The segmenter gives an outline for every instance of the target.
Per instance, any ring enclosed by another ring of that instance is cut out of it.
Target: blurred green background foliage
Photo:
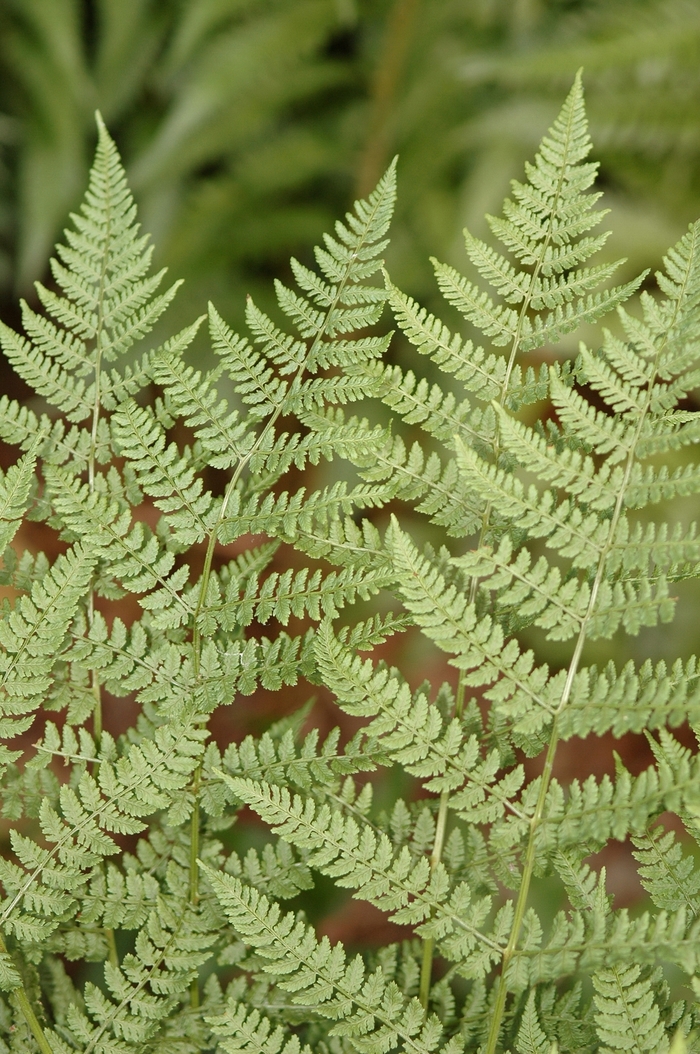
[[[159,260],[188,281],[176,307],[184,323],[210,296],[233,323],[241,318],[246,291],[267,303],[272,275],[285,275],[290,254],[302,256],[355,195],[371,189],[394,152],[400,154],[400,198],[389,263],[395,282],[426,301],[434,296],[429,254],[464,267],[460,229],[484,233],[483,212],[498,212],[510,178],[520,175],[579,67],[583,65],[592,132],[608,206],[615,210],[609,255],[629,257],[628,273],[653,265],[700,209],[700,8],[697,0],[3,0],[0,4],[1,301],[7,309],[45,273],[52,246],[83,191],[95,136],[94,110],[99,107],[124,157],[145,230],[153,235]]]

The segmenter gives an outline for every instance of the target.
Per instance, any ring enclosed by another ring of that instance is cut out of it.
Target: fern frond
[[[549,639],[565,640],[579,631],[588,608],[590,597],[590,588],[587,582],[576,577],[570,577],[563,581],[559,568],[549,565],[545,557],[540,557],[533,566],[531,553],[523,548],[514,557],[512,541],[505,535],[495,551],[483,549],[474,550],[454,562],[470,577],[480,578],[480,588],[497,593],[496,609],[507,608],[517,612],[518,621],[526,625],[532,623],[546,629]],[[622,619],[625,607],[618,605],[615,610]]]
[[[91,412],[94,396],[94,387],[90,385],[86,386],[82,379],[75,379],[57,362],[52,362],[46,358],[40,350],[32,346],[30,342],[14,333],[9,327],[2,323],[0,327],[0,345],[5,355],[17,373],[36,391],[64,413],[69,421],[78,422],[85,420]]]
[[[541,144],[533,164],[526,164],[527,183],[512,181],[513,199],[505,199],[503,218],[487,217],[493,233],[527,270],[521,270],[469,232],[465,232],[467,254],[477,270],[508,304],[520,305],[519,310],[494,303],[488,295],[452,268],[433,260],[438,284],[445,298],[498,346],[511,345],[511,367],[515,353],[552,343],[585,322],[592,322],[628,298],[638,287],[642,278],[606,291],[595,291],[612,276],[620,262],[591,268],[577,267],[603,245],[606,236],[596,238],[582,237],[606,215],[592,209],[600,194],[586,193],[595,179],[597,164],[583,163],[591,148],[579,72],[560,113]]]
[[[673,832],[654,827],[649,829],[642,835],[634,838],[635,851],[634,855],[640,864],[639,873],[641,881],[656,906],[664,910],[674,911],[683,906],[693,918],[700,914],[700,874],[692,858],[684,854],[681,846]]]
[[[291,617],[302,618],[308,613],[315,621],[324,616],[335,617],[340,609],[359,598],[366,600],[390,583],[390,578],[383,569],[345,568],[337,572],[333,571],[324,576],[319,568],[311,574],[307,567],[295,573],[290,569],[281,574],[274,572],[268,576],[258,589],[257,575],[249,577],[244,596],[239,596],[237,584],[228,589],[224,598],[214,596],[202,607],[199,617],[203,622],[202,631],[209,633],[217,623],[228,629],[236,625],[246,626],[254,619],[264,625],[272,618],[287,626]]]
[[[97,779],[84,770],[76,787],[62,785],[56,809],[46,798],[39,809],[43,837],[51,848],[44,848],[16,830],[13,836],[13,849],[20,864],[4,863],[2,880],[7,895],[0,906],[0,927],[27,942],[40,943],[61,923],[104,858],[117,852],[118,846],[111,833],[138,833],[146,828],[145,818],[162,809],[169,809],[172,823],[189,814],[187,794],[182,795],[198,762],[206,734],[196,717],[187,721],[174,721],[157,729],[153,738],[131,745],[126,755],[119,759],[113,739],[104,733]],[[54,725],[47,726],[36,765],[46,765],[62,743]]]
[[[141,521],[131,527],[131,512],[105,494],[98,491],[90,493],[89,488],[61,469],[46,466],[45,473],[53,503],[69,529],[92,538],[99,547],[100,554],[108,563],[110,573],[128,590],[138,593],[158,587],[157,593],[144,597],[143,606],[156,605],[163,624],[180,625],[191,616],[191,603],[180,593],[189,573],[189,568],[181,568],[170,574],[174,565],[174,553],[164,550],[159,540]]]
[[[387,275],[385,279],[388,291],[388,300],[399,326],[421,354],[430,355],[439,367],[464,383],[467,389],[485,401],[489,401],[497,396],[506,376],[506,362],[497,355],[485,356],[483,349],[474,347],[471,341],[463,341],[459,335],[450,333],[446,326],[391,283]]]
[[[550,373],[551,397],[559,418],[569,434],[582,442],[588,448],[601,455],[608,454],[607,464],[611,465],[624,460],[630,452],[635,430],[627,422],[611,417],[596,409],[581,395],[563,383],[554,370]],[[642,412],[642,408],[636,407],[636,417]]]
[[[443,441],[448,441],[456,434],[464,434],[472,441],[479,439],[480,433],[471,421],[470,404],[466,399],[458,403],[452,393],[442,391],[437,384],[429,385],[425,379],[418,381],[412,371],[403,372],[399,366],[383,366],[378,365],[373,372],[377,382],[372,391],[409,424],[425,424],[425,431]]]
[[[547,666],[535,667],[533,652],[521,652],[514,638],[505,646],[503,629],[489,616],[478,619],[473,605],[452,586],[447,585],[443,577],[426,559],[421,556],[395,521],[392,525],[389,543],[404,602],[427,636],[446,652],[455,656],[452,662],[464,671],[467,684],[490,686],[484,694],[498,711],[503,706],[516,721],[515,730],[535,729],[552,718],[563,679],[558,674],[550,678]]]
[[[281,1025],[273,1026],[269,1018],[256,1009],[251,1010],[243,1004],[229,1000],[223,1013],[207,1019],[215,1035],[220,1038],[219,1048],[227,1054],[311,1054],[311,1048],[307,1045],[302,1046],[297,1035],[290,1035]]]
[[[546,807],[546,825],[549,829],[548,837],[556,841],[559,850],[570,850],[576,847],[595,846],[588,851],[595,851],[610,838],[623,839],[629,832],[636,837],[643,836],[648,825],[663,807],[684,798],[691,800],[693,796],[693,784],[697,771],[697,759],[692,759],[683,751],[675,764],[649,767],[635,778],[619,763],[615,782],[605,775],[599,782],[590,776],[585,782],[572,781],[565,795],[560,785],[554,780],[550,785]],[[678,743],[667,734],[662,733],[663,742],[678,748]]]
[[[116,449],[133,464],[140,487],[155,499],[155,505],[163,511],[179,543],[185,547],[203,539],[211,530],[218,514],[220,504],[203,486],[202,479],[196,476],[188,457],[181,455],[175,443],[167,445],[164,432],[152,412],[129,402],[112,416],[112,428]]]
[[[78,545],[59,558],[43,578],[32,586],[30,595],[17,598],[12,616],[0,622],[0,685],[3,691],[3,737],[11,738],[28,728],[33,720],[33,712],[49,687],[52,667],[63,646],[66,631],[87,588],[94,567],[95,555],[89,547]],[[18,755],[3,747],[2,762],[14,760]]]
[[[40,441],[36,441],[33,448],[14,465],[10,467],[0,480],[0,551],[4,552],[16,534],[27,507],[34,475],[36,460],[36,449]]]
[[[518,328],[518,313],[512,309],[496,305],[486,293],[480,291],[454,268],[433,260],[438,287],[447,301],[455,306],[467,319],[487,336],[491,337],[491,342],[497,346],[507,345],[513,341]]]
[[[44,436],[43,441],[35,450],[45,463],[61,465],[69,463],[79,472],[87,469],[91,448],[98,464],[106,464],[111,458],[111,443],[108,424],[103,418],[99,419],[93,443],[92,438],[86,429],[75,426],[67,430],[65,423],[61,418],[52,422],[45,414],[40,419],[29,409],[3,395],[0,399],[0,436],[6,442],[28,451],[36,445],[38,435]]]
[[[159,1031],[163,1021],[177,1006],[198,968],[208,957],[213,934],[207,932],[187,901],[181,887],[167,890],[157,898],[156,906],[149,911],[137,935],[133,952],[126,955],[119,966],[107,962],[104,967],[104,990],[93,983],[87,983],[84,992],[84,1012],[74,1005],[67,1010],[63,1033],[87,1052],[111,1048],[132,1051],[141,1050]]]
[[[238,420],[239,415],[235,410],[228,412],[227,400],[219,400],[213,384],[216,374],[203,377],[201,373],[183,363],[179,353],[157,356],[151,368],[153,379],[165,389],[168,411],[184,418],[202,444],[211,464],[218,468],[230,468],[241,457],[247,453],[252,441],[246,424]]]
[[[374,718],[364,731],[394,760],[425,781],[425,788],[437,792],[451,791],[453,806],[463,818],[475,823],[493,820],[510,811],[509,800],[522,784],[524,771],[518,766],[498,780],[501,759],[498,750],[491,750],[484,759],[480,758],[479,739],[476,734],[465,736],[457,720],[445,721],[436,705],[431,705],[422,690],[412,693],[394,670],[375,669],[370,661],[362,661],[333,636],[328,622],[320,625],[315,642],[315,655],[326,684],[333,690],[342,709],[353,715]]]
[[[336,727],[321,744],[317,730],[311,731],[299,745],[290,728],[278,735],[268,732],[258,739],[248,736],[240,745],[230,744],[222,757],[210,746],[207,753],[207,779],[222,786],[228,800],[243,800],[232,789],[234,785],[230,780],[259,781],[264,785],[283,787],[291,786],[305,792],[313,790],[320,800],[327,798],[339,804],[341,791],[341,778],[357,772],[374,770],[388,756],[381,746],[360,736],[353,737],[341,751],[339,744],[340,732]],[[342,785],[343,802],[348,806],[355,803],[347,799],[346,784]]]
[[[611,288],[616,263],[588,264],[605,240],[590,233],[600,219],[579,75],[561,112],[492,228],[501,248],[464,234],[475,279],[434,260],[438,289],[488,340],[478,349],[385,280],[376,285],[395,196],[395,165],[316,249],[316,269],[292,260],[293,283],[275,285],[279,319],[247,300],[248,339],[237,336],[210,304],[209,333],[218,362],[211,370],[184,361],[202,318],[155,348],[135,349],[175,294],[161,294],[116,150],[102,125],[87,197],[53,265],[55,289],[38,288],[41,310],[23,305],[24,337],[0,328],[0,346],[61,417],[55,421],[0,398],[0,437],[21,446],[20,460],[0,476],[1,587],[11,590],[0,619],[1,728],[9,738],[27,730],[42,705],[41,733],[30,757],[2,748],[2,814],[13,826],[0,874],[0,1046],[11,1054],[194,1054],[216,1048],[228,1054],[474,1054],[670,1050],[698,1026],[690,1003],[671,1000],[662,965],[693,975],[700,969],[700,879],[692,852],[655,824],[671,810],[695,837],[700,813],[700,760],[669,728],[700,721],[699,662],[594,664],[593,642],[671,618],[675,583],[698,575],[700,542],[683,509],[655,522],[651,506],[697,493],[700,473],[688,457],[700,429],[687,395],[700,383],[700,224],[693,225],[666,257],[660,297],[641,293],[641,313],[621,307],[641,280]],[[297,906],[319,903],[329,880],[412,931],[406,941],[353,957],[315,932]],[[207,728],[215,711],[233,703],[237,728],[243,697],[305,682],[331,692],[348,721],[322,735],[309,702],[260,733],[220,745]],[[563,778],[557,752],[562,739],[646,732],[654,759],[641,773],[617,760],[614,776]],[[406,628],[445,655],[455,683],[419,685],[365,652]],[[654,907],[643,914],[616,908],[592,856],[612,841],[631,842]],[[404,336],[450,384],[383,361],[391,336],[373,331],[388,300]],[[621,333],[580,345],[576,363],[553,363],[548,345],[618,305]],[[14,550],[11,539],[24,516],[43,520],[69,550],[54,560]],[[431,521],[421,549],[383,510],[401,501]],[[385,403],[380,425],[359,418],[344,406],[372,396]],[[103,699],[128,726],[117,739],[102,724]],[[540,878],[563,899],[560,910],[541,910]],[[235,823],[246,808],[268,825],[268,836]],[[103,963],[73,983],[64,968],[69,961]],[[152,411],[141,402],[141,389],[156,383],[161,392]],[[411,783],[373,787],[382,768]],[[317,465],[315,490],[289,478]],[[393,593],[403,610],[385,615],[380,591]],[[189,446],[169,441],[178,421],[192,435]],[[386,411],[422,433],[404,438]],[[358,619],[346,609],[359,600],[373,605]],[[210,468],[227,474],[209,487]],[[438,537],[459,539],[453,552]]]
[[[79,422],[89,417],[104,398],[100,364],[112,362],[148,334],[172,300],[180,283],[176,283],[163,294],[155,295],[165,271],[147,278],[153,249],[147,248],[147,239],[139,235],[135,206],[117,150],[98,114],[98,145],[87,192],[79,212],[72,216],[73,227],[65,232],[67,244],[57,248],[59,260],[52,260],[52,273],[60,292],[56,293],[38,284],[37,291],[49,318],[44,318],[23,304],[23,322],[30,341],[19,337],[4,325],[0,328],[0,345],[18,373],[72,421]],[[104,387],[108,393],[110,384],[106,375]]]
[[[643,471],[639,465],[638,471],[632,474],[628,494],[628,505],[633,508],[639,508],[653,503],[696,494],[700,485],[699,473],[696,465],[679,466],[670,472],[666,465],[656,470],[650,465]]]
[[[647,1051],[661,1052],[668,1050],[669,1045],[649,978],[644,976],[640,965],[632,965],[625,967],[599,971],[594,977],[597,1031],[601,1042],[601,1054],[606,1054],[618,1050],[631,1051],[635,1054],[642,1054]]]
[[[301,389],[275,379],[271,368],[276,365],[282,374],[294,373],[303,368],[310,373],[335,365],[348,366],[350,362],[376,356],[386,347],[386,339],[374,338],[349,341],[334,339],[377,322],[385,297],[383,291],[364,284],[378,269],[395,198],[395,167],[394,162],[367,201],[357,202],[353,213],[347,213],[345,223],[336,224],[336,238],[325,235],[325,249],[316,249],[317,262],[329,285],[296,263],[296,271],[318,307],[278,282],[276,286],[278,302],[283,312],[295,322],[302,339],[284,333],[248,298],[245,319],[261,352],[253,351],[246,342],[232,333],[214,310],[210,307],[210,322],[214,344],[244,400],[259,414],[272,411],[299,412]]]
[[[311,1013],[335,1022],[330,1034],[351,1037],[354,1046],[361,1051],[376,1054],[400,1042],[408,1049],[427,1054],[437,1049],[452,1051],[454,1044],[440,1045],[442,1029],[436,1016],[426,1019],[418,1000],[406,1000],[394,982],[385,982],[380,970],[368,975],[359,955],[348,963],[342,944],[331,946],[326,937],[319,942],[312,930],[291,913],[282,916],[277,906],[235,878],[203,868],[232,926],[260,956],[265,972],[276,977],[278,986],[292,993],[292,1002]]]
[[[622,470],[616,465],[611,467],[606,461],[597,471],[593,459],[565,446],[558,448],[527,426],[506,414],[502,409],[494,407],[498,416],[499,438],[504,449],[513,454],[521,465],[544,482],[560,487],[577,497],[585,493],[586,506],[603,513],[614,506],[623,477]]]
[[[288,387],[287,383],[275,377],[272,366],[268,364],[260,352],[255,351],[245,339],[238,336],[227,326],[212,304],[209,304],[209,323],[212,345],[221,360],[243,401],[249,408],[253,417],[263,417],[282,406]]]
[[[638,289],[646,274],[640,276],[621,286],[616,287],[611,290],[590,294],[574,303],[565,303],[543,317],[539,316],[532,322],[525,316],[522,325],[522,350],[544,346],[559,340],[563,336],[586,324],[591,324],[626,300]],[[561,294],[566,302],[570,283],[568,277],[564,283],[557,283],[556,292]],[[598,270],[597,284],[605,278],[607,269],[603,267]],[[542,302],[546,303],[556,298],[547,292],[542,294]],[[588,281],[579,283],[589,285]]]
[[[498,957],[499,946],[481,930],[490,910],[490,897],[483,897],[473,902],[469,887],[463,882],[452,891],[443,865],[431,869],[427,857],[423,856],[414,864],[407,846],[396,852],[386,834],[378,833],[368,821],[361,825],[355,817],[343,815],[341,809],[317,808],[312,798],[291,797],[285,788],[269,787],[255,781],[225,777],[234,794],[253,808],[285,841],[309,852],[308,865],[334,878],[338,885],[358,890],[354,895],[367,900],[389,913],[396,923],[417,925],[417,932],[424,936],[437,936],[445,955],[476,971],[488,969],[491,961],[488,949]],[[471,962],[471,951],[482,944],[478,964]]]
[[[560,733],[563,739],[568,739],[575,735],[584,738],[592,732],[601,735],[610,730],[617,739],[627,731],[641,732],[643,728],[653,730],[669,725],[674,728],[687,718],[694,723],[697,709],[700,705],[700,685],[696,659],[692,658],[685,664],[678,659],[670,672],[663,661],[654,666],[648,659],[637,671],[633,662],[628,662],[619,673],[612,662],[600,671],[595,667],[584,668],[576,675],[570,704],[560,717]]]
[[[555,493],[550,490],[539,493],[533,484],[526,489],[519,477],[484,461],[471,447],[456,439],[456,458],[462,480],[466,486],[486,504],[490,503],[497,515],[521,527],[533,538],[543,538],[548,546],[570,559],[573,567],[588,567],[601,553],[608,531],[606,522],[592,510],[583,510],[569,498],[557,504]]]
[[[519,1054],[551,1054],[552,1045],[548,1040],[539,1022],[535,1001],[535,993],[531,992],[523,1013],[516,1042],[516,1049]]]
[[[408,450],[400,436],[393,437],[385,432],[382,443],[375,446],[372,467],[367,468],[361,463],[361,476],[368,481],[389,481],[390,494],[405,501],[417,502],[418,511],[428,514],[436,524],[447,527],[450,533],[458,536],[471,533],[478,523],[478,505],[462,485],[453,459],[448,459],[445,464],[435,451],[426,453],[416,441]]]

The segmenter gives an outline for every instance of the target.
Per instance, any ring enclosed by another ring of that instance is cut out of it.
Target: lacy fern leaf
[[[466,232],[466,255],[484,288],[449,265],[434,262],[439,290],[485,340],[479,349],[380,275],[395,196],[395,165],[315,249],[316,268],[292,259],[293,285],[275,283],[276,309],[246,303],[247,336],[235,333],[215,307],[157,347],[140,346],[178,288],[160,292],[119,156],[101,121],[86,197],[53,264],[53,287],[37,287],[43,312],[23,305],[24,336],[0,326],[0,343],[17,371],[48,406],[45,413],[0,399],[0,437],[23,451],[0,477],[2,709],[2,812],[14,826],[0,864],[0,1047],[14,1054],[389,1054],[593,1054],[597,1051],[699,1051],[697,1005],[674,979],[700,971],[700,881],[691,840],[700,841],[700,764],[679,726],[700,729],[700,682],[696,658],[644,661],[625,653],[624,636],[672,619],[700,565],[698,530],[687,511],[700,479],[692,453],[700,435],[690,396],[700,381],[700,224],[694,224],[666,257],[656,292],[623,307],[642,279],[610,287],[617,263],[588,264],[602,246],[582,88],[578,75],[558,117],[491,227],[498,249]],[[357,947],[319,932],[319,908],[331,884],[402,929],[387,947]],[[616,757],[605,774],[567,778],[559,766],[561,742],[646,733],[647,764],[633,766]],[[330,729],[310,702],[266,727],[256,697],[253,733],[240,735],[244,697],[300,686],[316,685],[344,716]],[[614,841],[629,845],[649,902],[636,913],[615,906],[597,854]],[[391,341],[380,320],[387,302],[408,344],[433,362],[431,379],[384,357]],[[555,342],[618,307],[618,320],[569,361],[552,355]],[[415,685],[401,658],[421,638],[416,655],[448,680]],[[185,357],[207,318],[212,357],[193,366]],[[23,551],[30,517],[52,542],[47,554]]]

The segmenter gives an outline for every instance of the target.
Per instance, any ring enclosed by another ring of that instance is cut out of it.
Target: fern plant
[[[24,337],[2,325],[0,340],[10,363],[46,403],[43,415],[2,398],[0,437],[23,451],[0,481],[0,515],[7,596],[0,625],[3,687],[3,812],[13,829],[0,869],[0,1028],[4,1050],[61,1054],[388,1052],[682,1051],[698,1049],[692,989],[672,992],[664,966],[694,977],[700,952],[697,868],[685,842],[656,821],[667,810],[698,838],[698,761],[670,729],[700,719],[697,663],[591,666],[588,643],[673,617],[672,584],[694,576],[700,560],[695,528],[652,521],[650,506],[697,492],[698,470],[670,459],[698,440],[696,418],[678,405],[696,385],[700,311],[700,225],[669,251],[656,295],[641,293],[641,314],[623,306],[643,280],[609,288],[616,265],[588,263],[606,239],[590,233],[599,221],[580,77],[493,229],[508,255],[467,234],[467,255],[496,298],[436,260],[437,282],[446,299],[489,339],[477,349],[378,275],[395,195],[394,165],[316,251],[317,270],[292,260],[297,289],[275,285],[285,329],[248,300],[249,337],[238,336],[210,304],[207,329],[219,365],[205,374],[185,361],[204,316],[154,349],[143,343],[178,289],[161,292],[116,149],[102,123],[87,195],[53,263],[53,288],[36,287],[43,313],[23,304]],[[258,687],[279,691],[302,678],[330,689],[340,709],[364,722],[346,743],[336,728],[322,742],[305,709],[221,749],[209,733],[210,715]],[[357,954],[317,933],[299,905],[322,874],[412,932],[404,942]],[[643,772],[561,786],[555,775],[558,745],[569,738],[646,731],[656,762]],[[405,676],[361,654],[402,632],[421,633],[450,658],[456,682],[412,689]],[[612,840],[630,839],[651,907],[640,916],[616,909],[590,857]],[[391,337],[374,332],[386,300],[407,340],[450,377],[446,391],[382,361]],[[603,331],[602,347],[536,370],[523,357],[618,308],[619,329]],[[343,404],[377,398],[426,437],[407,446],[401,431],[344,414]],[[368,773],[397,766],[414,781],[411,795],[375,809]],[[44,520],[59,536],[63,549],[54,562],[20,547],[24,517]],[[358,471],[315,489],[293,485],[294,471],[341,457]],[[566,904],[549,924],[537,916],[531,893],[541,875],[556,879]],[[518,640],[538,634],[570,646],[568,664],[552,671]],[[232,824],[245,806],[271,831],[262,849],[246,848]],[[406,527],[407,504],[451,544],[418,548]],[[381,592],[393,594],[402,610],[362,618],[350,607]],[[110,733],[110,708],[135,699],[139,719],[120,737]],[[127,624],[111,606],[131,594],[142,612]],[[223,488],[208,486],[212,468],[226,475]],[[532,426],[537,403],[553,410]],[[542,758],[536,777],[522,756]]]

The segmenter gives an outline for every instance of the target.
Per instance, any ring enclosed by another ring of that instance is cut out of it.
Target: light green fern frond
[[[116,149],[102,126],[88,194],[54,266],[57,291],[38,290],[47,318],[25,307],[25,339],[4,328],[0,338],[19,371],[52,406],[52,418],[0,399],[0,436],[25,452],[0,478],[1,586],[12,590],[0,613],[2,724],[8,739],[27,730],[40,709],[41,726],[31,754],[3,748],[2,815],[14,824],[0,869],[0,1046],[11,1054],[353,1054],[537,1054],[693,1050],[699,1016],[686,996],[673,1001],[662,967],[692,978],[700,969],[700,882],[691,849],[656,823],[667,810],[698,840],[700,760],[670,729],[700,718],[698,660],[598,663],[592,645],[672,618],[678,583],[698,576],[698,527],[672,503],[697,494],[700,473],[689,455],[700,434],[688,396],[700,382],[700,225],[694,224],[667,256],[658,297],[643,292],[640,311],[619,309],[620,326],[568,364],[520,359],[621,303],[637,285],[608,288],[615,266],[587,264],[606,239],[590,233],[599,220],[580,77],[493,229],[504,253],[467,234],[467,254],[492,295],[444,264],[434,264],[441,292],[488,340],[484,350],[457,336],[391,283],[376,284],[395,196],[395,165],[316,249],[316,269],[292,260],[293,288],[276,283],[278,318],[247,302],[248,338],[236,335],[211,305],[208,317],[215,369],[184,360],[203,317],[158,347],[130,356],[175,292],[159,295]],[[330,882],[405,929],[396,943],[351,955],[310,924]],[[256,734],[231,735],[211,715],[228,705],[238,730],[245,696],[307,681],[332,694],[347,719],[322,734],[313,701]],[[653,760],[575,779],[557,767],[561,740],[646,732]],[[366,653],[405,629],[455,670],[453,683],[423,683]],[[632,844],[651,903],[642,912],[616,908],[596,855],[613,841]],[[388,299],[408,342],[449,377],[445,386],[382,360],[390,339],[373,330]],[[23,516],[44,520],[65,550],[55,559],[13,549]],[[427,436],[426,444],[344,408],[370,395]],[[103,726],[103,701],[122,708],[123,735]],[[398,502],[414,506],[411,529],[397,519]],[[403,607],[396,614],[374,600],[383,590]],[[139,394],[145,384],[159,386],[152,409]],[[313,483],[290,474],[318,465]]]
[[[650,980],[644,976],[640,966],[631,965],[621,968],[601,971],[594,976],[595,1000],[597,1009],[596,1024],[603,1054],[618,1050],[631,1051],[635,1054],[642,1054],[646,1051],[663,1052],[669,1049],[658,1007],[655,1002]]]
[[[73,228],[66,231],[67,244],[58,248],[59,259],[52,262],[52,272],[59,294],[37,283],[37,293],[49,317],[42,316],[23,304],[23,324],[29,340],[17,336],[5,325],[0,330],[0,344],[16,371],[38,392],[73,421],[80,422],[92,415],[95,405],[113,409],[112,387],[125,384],[116,370],[109,374],[104,369],[149,333],[171,301],[180,283],[176,283],[163,294],[155,295],[165,271],[148,276],[152,252],[135,222],[136,208],[115,146],[98,114],[98,144],[88,190],[79,213],[72,215]],[[145,378],[132,371],[128,387],[135,391],[143,385]]]
[[[640,862],[639,874],[641,881],[658,907],[665,910],[674,910],[684,905],[691,916],[696,917],[700,910],[700,874],[692,858],[684,854],[683,849],[672,831],[663,832],[657,828],[653,828],[634,839],[636,859]]]
[[[489,218],[492,229],[517,261],[512,262],[466,232],[467,252],[475,268],[506,302],[500,306],[450,266],[433,262],[442,294],[496,346],[509,345],[507,356],[483,350],[449,332],[442,322],[406,296],[386,278],[389,302],[401,329],[421,354],[429,355],[442,371],[452,375],[487,406],[472,408],[468,399],[459,400],[436,384],[416,384],[414,376],[394,366],[372,368],[374,392],[409,424],[419,424],[424,432],[446,444],[447,460],[415,443],[408,453],[399,438],[385,444],[378,461],[394,482],[394,495],[418,504],[417,508],[456,535],[468,534],[480,527],[483,514],[471,497],[476,488],[466,488],[451,456],[456,436],[484,459],[497,465],[493,472],[501,474],[498,462],[505,440],[494,411],[516,410],[525,403],[545,398],[558,377],[541,366],[537,374],[530,365],[524,372],[517,360],[523,352],[551,344],[584,323],[591,323],[629,297],[642,279],[600,292],[618,264],[580,267],[606,241],[607,235],[591,237],[585,233],[606,215],[592,208],[600,194],[589,193],[598,165],[583,162],[590,149],[580,76],[576,78],[566,102],[532,164],[526,166],[528,183],[513,182],[513,199],[505,202],[503,219]],[[555,473],[567,474],[561,461],[582,459],[579,453],[557,451]],[[618,450],[619,428],[601,424],[605,440]]]
[[[18,598],[11,616],[0,621],[0,685],[3,697],[3,738],[12,738],[29,728],[34,719],[34,713],[51,684],[51,671],[64,643],[65,634],[90,581],[95,561],[95,553],[88,548],[78,545],[59,558],[41,580],[34,583],[29,594]],[[4,765],[20,755],[3,746],[1,759]]]
[[[569,872],[612,839],[641,838],[663,808],[679,809],[691,826],[696,812],[693,763],[662,729],[657,764],[634,778],[619,763],[615,779],[572,781],[565,790],[552,774],[560,738],[680,721],[696,708],[695,660],[668,673],[664,667],[587,669],[581,660],[588,642],[671,620],[675,608],[672,583],[697,574],[696,526],[649,521],[653,504],[697,492],[697,466],[659,467],[657,456],[697,440],[695,415],[676,406],[696,384],[700,288],[696,224],[669,254],[658,281],[665,300],[642,293],[642,319],[619,309],[625,340],[608,334],[595,354],[582,345],[575,366],[550,366],[542,380],[515,372],[517,353],[559,338],[583,320],[589,322],[630,295],[636,284],[606,293],[593,292],[612,270],[581,267],[603,240],[587,236],[600,215],[592,212],[595,166],[582,164],[589,146],[578,78],[563,110],[501,220],[490,224],[519,263],[514,264],[467,235],[471,261],[506,303],[498,305],[452,269],[436,265],[441,291],[496,345],[510,345],[509,360],[473,349],[387,282],[390,301],[408,340],[487,404],[478,409],[393,367],[373,368],[377,394],[409,424],[416,424],[446,448],[446,459],[387,433],[370,466],[353,459],[368,480],[392,480],[393,492],[455,537],[475,539],[461,555],[421,553],[395,520],[383,540],[403,603],[424,636],[436,643],[460,672],[450,725],[423,693],[412,694],[399,676],[353,657],[323,625],[314,645],[319,668],[344,710],[372,719],[366,731],[427,788],[440,793],[429,874],[440,875],[450,817],[470,828],[486,823],[482,858],[514,896],[484,934],[494,941],[501,975],[483,1048],[488,1052],[522,1042],[535,1049],[548,1041],[525,995],[529,987],[595,964],[624,963],[634,945],[640,964],[662,956],[694,971],[696,922],[686,916],[689,903],[674,899],[654,934],[594,899],[589,904]],[[343,815],[318,817],[315,804],[240,784],[241,793],[281,835],[318,855],[319,865],[359,876],[349,846],[366,837],[365,867],[375,858],[362,824],[331,852],[333,824],[345,825]],[[563,856],[573,911],[557,916],[548,935],[527,897],[535,874],[556,871]],[[452,946],[421,920],[419,932],[425,937],[420,999],[428,1007],[433,946],[470,976],[477,976],[470,948]],[[517,639],[530,626],[551,640],[573,642],[568,666],[554,673]],[[675,869],[693,870],[667,845],[650,878],[662,899],[669,897]],[[555,421],[534,428],[515,416],[528,392],[550,398]],[[488,723],[473,740],[461,720],[470,688],[488,709]],[[514,745],[534,756],[547,746],[542,777],[526,781],[511,752]],[[671,1023],[659,1013],[649,1027],[651,1045],[670,1043]],[[465,887],[475,893],[476,872],[465,869]],[[444,916],[444,902],[429,909],[433,923]],[[453,848],[465,837],[457,825]],[[373,875],[363,885],[372,896]]]
[[[212,935],[202,929],[187,900],[186,883],[176,881],[177,869],[171,866],[168,882],[138,929],[133,953],[126,954],[119,966],[109,962],[104,965],[104,988],[91,983],[86,984],[83,997],[84,1009],[73,1004],[68,1007],[60,1035],[51,1034],[52,1041],[60,1052],[78,1048],[86,1053],[113,1048],[131,1052],[141,1050],[159,1033],[163,1022],[176,1007],[200,965],[207,959]]]
[[[290,913],[282,916],[277,906],[232,876],[223,875],[206,868],[205,872],[230,922],[245,941],[261,956],[264,972],[276,977],[279,988],[292,994],[292,1004],[307,1008],[306,1012],[335,1022],[330,1034],[348,1037],[356,1049],[372,1054],[400,1044],[419,1053],[457,1049],[455,1044],[440,1045],[442,1029],[436,1016],[425,1020],[423,1010],[417,1000],[406,1000],[394,982],[385,982],[380,969],[368,974],[359,955],[349,961],[341,945],[331,946],[326,937],[319,941],[310,927]]]
[[[556,1051],[556,1044],[552,1044],[548,1041],[539,1021],[535,1001],[535,995],[533,991],[529,997],[521,1021],[516,1042],[516,1049],[519,1054],[551,1054]]]
[[[251,1010],[244,1004],[229,1000],[224,1013],[207,1019],[215,1035],[220,1038],[219,1048],[227,1054],[311,1054],[311,1048],[307,1045],[302,1046],[297,1035],[290,1034],[280,1025],[274,1026],[269,1018],[256,1009]]]
[[[4,552],[16,534],[26,510],[35,473],[36,457],[36,448],[39,444],[35,442],[34,447],[14,465],[10,467],[0,480],[0,551]]]

